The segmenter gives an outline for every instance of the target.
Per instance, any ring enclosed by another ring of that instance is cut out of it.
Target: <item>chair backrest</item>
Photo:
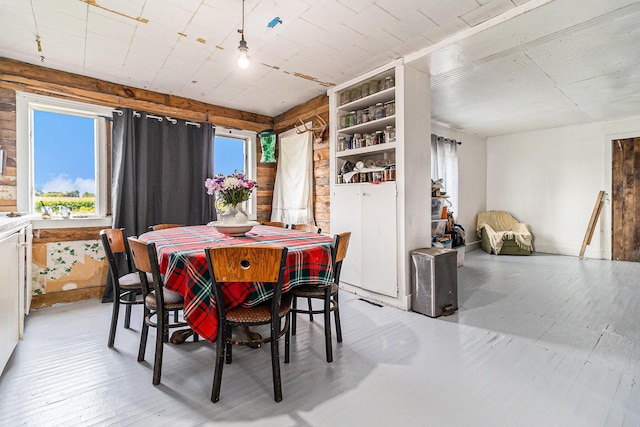
[[[291,224],[290,227],[292,229],[303,231],[320,234],[321,232],[321,228],[314,225],[306,224]]]
[[[332,253],[334,262],[334,283],[339,284],[342,263],[346,256],[348,248],[351,235],[351,232],[346,232],[335,235],[334,238]]]
[[[274,227],[287,228],[287,224],[286,224],[282,222],[275,222],[268,221],[264,222],[261,222],[261,225],[273,226]]]
[[[170,228],[182,227],[185,225],[181,224],[176,224],[165,223],[161,224],[158,224],[147,227],[149,231],[155,231]]]
[[[118,278],[133,271],[130,249],[127,241],[125,237],[125,233],[124,228],[112,228],[110,229],[104,229],[100,231],[100,236],[105,254],[108,261],[111,274],[114,282],[114,286],[118,286]],[[126,271],[119,271],[121,270],[118,266],[118,256],[125,260]]]
[[[277,318],[282,294],[282,287],[288,251],[286,247],[272,246],[258,246],[244,245],[242,246],[230,246],[207,248],[205,252],[210,275],[212,279],[215,298],[218,303],[217,308],[220,322],[226,315],[226,308],[220,302],[225,300],[222,291],[222,284],[228,282],[263,282],[272,284],[274,292],[272,307],[272,318]]]
[[[158,309],[164,306],[163,287],[163,283],[159,268],[156,248],[155,243],[143,241],[134,237],[129,237],[128,240],[134,264],[139,273],[142,286],[143,296],[148,295],[154,289]],[[153,283],[149,284],[148,278],[149,273],[153,279]]]

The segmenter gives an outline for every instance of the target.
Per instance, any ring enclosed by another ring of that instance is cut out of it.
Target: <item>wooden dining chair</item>
[[[161,378],[164,343],[168,340],[170,328],[186,327],[187,323],[183,321],[170,323],[169,314],[183,309],[184,301],[181,295],[164,288],[163,280],[159,269],[157,252],[155,244],[146,242],[130,236],[128,239],[134,263],[139,273],[144,299],[144,320],[142,328],[138,358],[138,362],[144,362],[149,326],[156,328],[155,357],[153,367],[153,384],[156,385],[160,383]],[[198,341],[198,335],[194,333],[194,341]]]
[[[161,223],[163,224],[160,224],[152,225],[148,227],[148,231],[155,231],[170,228],[182,227],[185,225],[181,224]]]
[[[276,402],[282,401],[282,393],[278,339],[285,334],[285,363],[289,363],[289,316],[291,305],[291,296],[282,294],[285,267],[288,252],[287,248],[274,246],[248,246],[218,247],[205,249],[209,273],[212,278],[214,295],[217,303],[218,325],[218,335],[216,339],[216,359],[211,399],[214,403],[219,401],[223,367],[226,359],[226,363],[232,363],[232,344],[253,346],[270,341],[274,397]],[[273,298],[269,301],[252,308],[238,306],[227,310],[224,304],[223,285],[228,282],[256,282],[271,283],[273,287]],[[270,334],[266,338],[256,334],[234,337],[231,329],[235,327],[248,327],[258,325],[270,325]]]
[[[314,225],[308,224],[290,224],[289,227],[290,229],[320,234],[321,232],[321,228]],[[311,323],[313,320],[313,315],[314,311],[312,309],[312,299],[308,297],[308,311]]]
[[[292,229],[296,230],[303,231],[320,234],[321,232],[321,228],[314,225],[308,224],[291,224],[289,228]]]
[[[261,222],[261,225],[265,225],[270,226],[282,228],[287,228],[287,224],[286,224],[283,222],[275,222],[267,221],[265,222]]]
[[[351,234],[350,232],[345,232],[334,236],[334,240],[332,246],[332,257],[334,277],[333,283],[329,286],[314,286],[313,284],[297,287],[292,290],[293,301],[292,302],[292,335],[296,335],[296,323],[297,313],[310,314],[324,314],[324,319],[325,345],[327,362],[333,362],[331,332],[331,312],[334,312],[337,341],[342,343],[342,335],[339,311],[339,284],[342,262],[346,256]],[[313,310],[310,304],[309,310],[297,309],[297,298],[319,299],[323,301],[323,308],[318,310]]]
[[[103,247],[108,263],[113,285],[113,304],[109,335],[108,340],[108,347],[113,347],[115,339],[120,307],[121,304],[126,307],[124,323],[124,327],[128,329],[130,326],[131,310],[132,305],[139,304],[143,302],[138,296],[142,294],[142,287],[139,274],[133,269],[131,255],[128,243],[125,237],[125,232],[123,228],[117,228],[113,229],[104,229],[100,231],[100,236]]]

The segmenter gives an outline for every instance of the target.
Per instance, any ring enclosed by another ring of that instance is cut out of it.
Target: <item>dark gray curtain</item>
[[[129,109],[124,109],[120,112],[114,113],[112,135],[112,207],[114,228],[124,228],[127,236],[136,236],[146,232],[149,226],[160,223],[178,223],[188,225],[205,224],[215,219],[214,199],[207,194],[204,185],[205,178],[213,176],[213,141],[215,129],[210,123],[188,124],[183,120],[154,119],[143,112],[135,113]],[[110,300],[112,291],[109,279],[103,300]]]

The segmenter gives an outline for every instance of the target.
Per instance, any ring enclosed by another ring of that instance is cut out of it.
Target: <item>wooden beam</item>
[[[604,198],[605,192],[601,190],[598,194],[595,205],[593,209],[591,217],[584,237],[579,256],[579,259],[583,259],[586,248],[591,242],[596,223],[600,215],[604,202]]]

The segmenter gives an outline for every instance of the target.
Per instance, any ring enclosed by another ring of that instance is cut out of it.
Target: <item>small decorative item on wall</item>
[[[260,139],[262,154],[260,162],[263,163],[276,163],[275,153],[276,135],[275,130],[269,129],[257,133]]]

